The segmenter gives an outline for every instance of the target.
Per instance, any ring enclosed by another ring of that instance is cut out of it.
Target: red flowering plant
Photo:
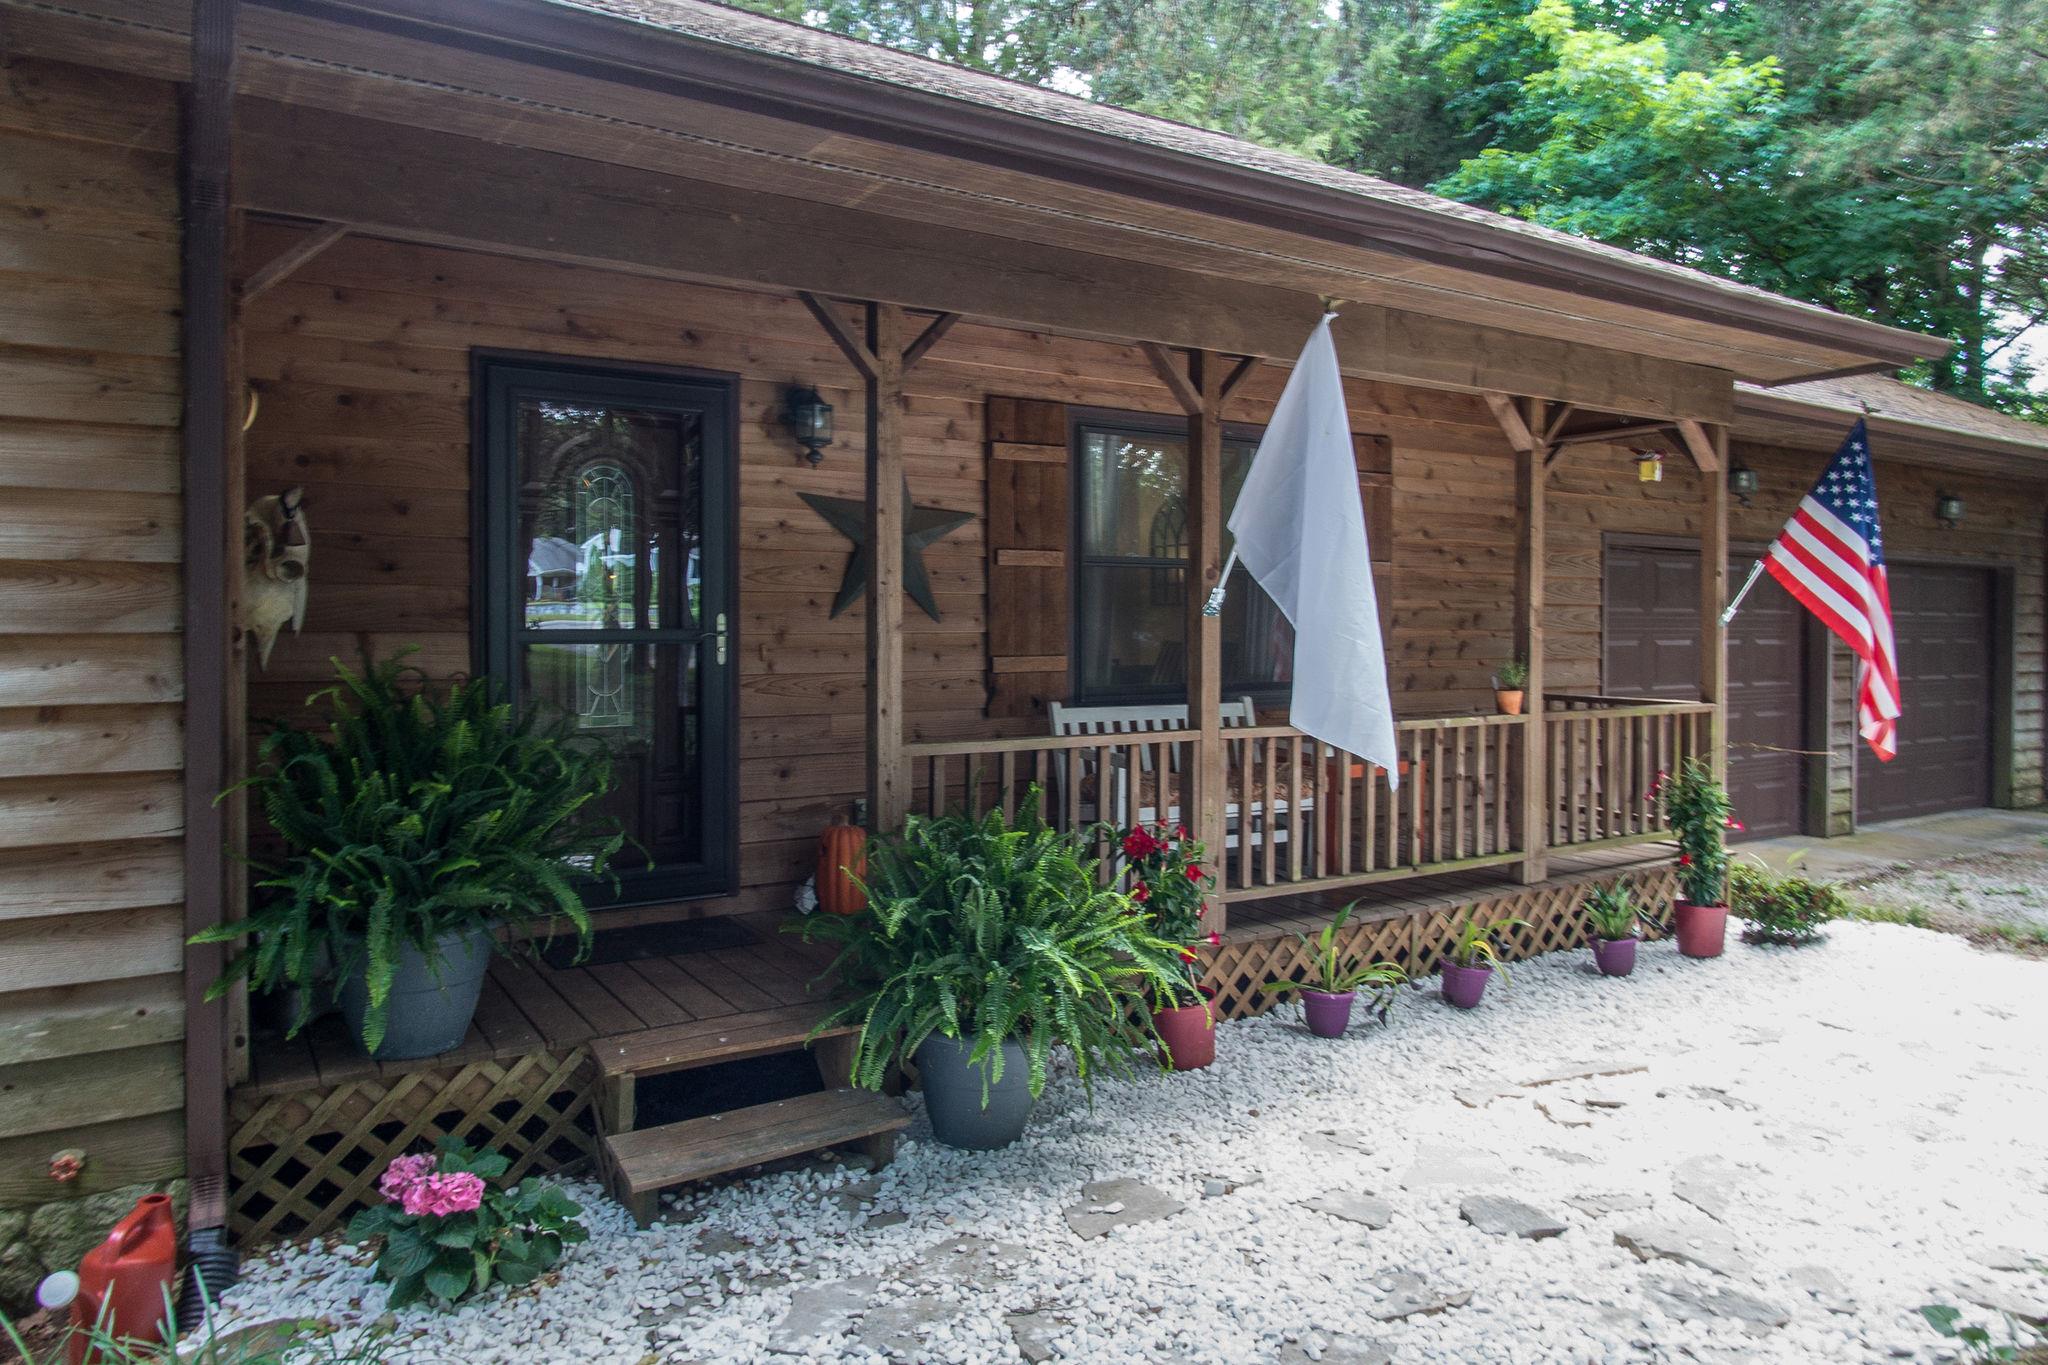
[[[1117,833],[1131,898],[1143,910],[1156,937],[1180,945],[1185,981],[1174,986],[1171,999],[1157,1001],[1160,1008],[1186,1007],[1201,1003],[1206,995],[1199,986],[1200,968],[1196,944],[1219,945],[1220,935],[1203,927],[1205,893],[1215,885],[1215,876],[1202,866],[1207,850],[1183,828],[1161,821]]]
[[[1729,857],[1726,847],[1726,834],[1744,829],[1734,817],[1726,787],[1714,778],[1712,770],[1697,759],[1687,758],[1676,775],[1661,771],[1644,800],[1660,808],[1679,844],[1678,875],[1687,899],[1694,905],[1711,906],[1725,904]]]
[[[475,1151],[454,1137],[444,1137],[434,1152],[399,1156],[389,1163],[378,1184],[385,1201],[360,1211],[350,1223],[348,1235],[352,1242],[380,1241],[374,1274],[391,1285],[387,1307],[396,1309],[427,1299],[446,1307],[495,1283],[519,1286],[531,1282],[556,1264],[565,1246],[586,1240],[588,1232],[580,1220],[581,1208],[554,1186],[530,1179],[503,1191],[491,1185],[509,1169],[509,1159],[497,1153]]]

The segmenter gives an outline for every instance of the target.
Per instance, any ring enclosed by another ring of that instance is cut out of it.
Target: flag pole
[[[1745,598],[1755,584],[1765,567],[1763,559],[1759,559],[1754,564],[1742,587],[1720,616],[1720,625],[1724,628],[1731,622]]]
[[[1226,595],[1226,585],[1237,561],[1238,553],[1234,545],[1222,568],[1218,583],[1209,596],[1202,613],[1206,617],[1214,618],[1220,616]]]

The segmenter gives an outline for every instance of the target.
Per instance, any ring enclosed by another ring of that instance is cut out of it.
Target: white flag
[[[1291,716],[1292,727],[1384,768],[1390,786],[1398,786],[1399,767],[1377,603],[1344,392],[1330,326],[1335,314],[1326,314],[1309,337],[1262,438],[1228,524],[1235,538],[1234,553],[1295,627]]]

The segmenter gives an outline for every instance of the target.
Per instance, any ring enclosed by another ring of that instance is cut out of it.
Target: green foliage
[[[1153,932],[1144,913],[1123,893],[1099,884],[1097,860],[1084,856],[1083,836],[1052,831],[1041,820],[1035,786],[1011,825],[997,809],[984,816],[909,817],[902,834],[872,841],[865,887],[869,909],[858,917],[814,915],[789,929],[841,947],[833,967],[853,993],[818,1028],[859,1022],[853,1082],[880,1090],[894,1065],[934,1034],[971,1043],[970,1062],[983,1069],[984,1087],[1002,1078],[1004,1042],[1021,1042],[1028,1059],[1030,1093],[1041,1094],[1054,1046],[1068,1049],[1089,1092],[1096,1070],[1128,1075],[1145,1037],[1137,1006],[1146,992],[1171,993],[1184,982],[1182,946]]]
[[[194,942],[252,941],[210,988],[211,999],[245,976],[257,990],[317,986],[324,956],[341,975],[366,961],[369,1003],[364,1041],[373,1051],[384,1035],[392,975],[402,944],[431,954],[441,934],[482,924],[535,931],[566,920],[587,948],[591,927],[580,886],[589,878],[603,878],[624,841],[615,823],[587,809],[610,789],[610,760],[601,750],[576,742],[564,717],[548,721],[495,701],[485,679],[437,689],[402,653],[356,672],[335,661],[339,681],[307,701],[332,716],[323,732],[279,727],[261,745],[259,772],[245,783],[286,850],[280,860],[258,865],[260,901],[247,920],[213,926]],[[310,988],[292,1031],[304,1026],[312,1004]]]
[[[374,1275],[391,1285],[388,1306],[394,1310],[427,1300],[445,1308],[494,1284],[517,1286],[530,1283],[557,1264],[565,1247],[587,1240],[580,1207],[554,1186],[530,1179],[505,1190],[488,1184],[504,1176],[510,1161],[498,1153],[475,1151],[454,1137],[444,1137],[437,1145],[437,1172],[473,1174],[487,1183],[483,1200],[475,1210],[444,1215],[406,1213],[395,1203],[375,1204],[358,1212],[348,1225],[348,1239],[354,1243],[381,1242]]]
[[[1701,760],[1688,758],[1677,775],[1660,774],[1648,798],[1661,804],[1662,811],[1672,827],[1680,848],[1678,875],[1687,899],[1698,906],[1724,905],[1729,861],[1724,838],[1730,828],[1740,828],[1732,818],[1732,806],[1725,788]]]
[[[1749,923],[1743,937],[1749,942],[1793,945],[1813,942],[1821,937],[1824,926],[1848,913],[1847,901],[1834,885],[1796,876],[1777,876],[1760,863],[1736,862],[1728,869],[1729,910]]]
[[[1394,963],[1366,961],[1365,956],[1339,948],[1341,934],[1358,902],[1346,904],[1314,937],[1305,934],[1297,936],[1310,953],[1310,969],[1306,980],[1269,979],[1260,990],[1277,995],[1306,990],[1328,994],[1365,993],[1367,1014],[1385,1023],[1401,986],[1408,982],[1407,972]]]
[[[1590,929],[1599,939],[1611,942],[1637,937],[1642,913],[1628,887],[1620,884],[1600,884],[1587,893],[1584,910]]]
[[[2022,1359],[2021,1349],[2018,1345],[1994,1343],[1989,1330],[1981,1326],[1961,1324],[1962,1311],[1950,1305],[1926,1305],[1919,1309],[1920,1314],[1939,1335],[1958,1344],[1966,1354],[1962,1358],[1974,1365],[1991,1365],[1995,1362],[2013,1362]],[[2017,1338],[2015,1321],[2008,1314],[2007,1321],[2008,1335]]]
[[[1099,834],[1121,847],[1131,900],[1140,906],[1152,935],[1183,947],[1180,980],[1172,991],[1160,992],[1155,998],[1160,1007],[1191,1006],[1204,1000],[1199,987],[1200,959],[1193,949],[1197,941],[1219,942],[1213,933],[1205,935],[1201,926],[1206,892],[1215,885],[1215,877],[1202,866],[1207,851],[1203,844],[1188,837],[1187,830],[1162,823],[1121,832],[1108,825],[1099,826]]]
[[[1528,681],[1528,664],[1522,660],[1518,658],[1504,661],[1495,674],[1495,684],[1497,688],[1510,691],[1519,691],[1525,689]]]
[[[1494,935],[1508,928],[1525,927],[1528,922],[1518,918],[1510,918],[1488,923],[1475,919],[1461,926],[1449,951],[1450,960],[1458,966],[1468,968],[1484,967],[1497,972],[1504,989],[1512,986],[1509,971],[1494,942]]]
[[[172,1324],[172,1336],[180,1342],[175,1357],[167,1356],[162,1347],[109,1333],[105,1319],[86,1328],[69,1328],[45,1345],[33,1346],[12,1321],[0,1314],[0,1343],[10,1347],[22,1365],[69,1365],[73,1345],[81,1346],[84,1358],[99,1365],[161,1365],[173,1358],[181,1365],[403,1365],[416,1359],[414,1352],[391,1345],[389,1327],[374,1326],[345,1334],[315,1319],[274,1323],[259,1331],[233,1329],[217,1332],[209,1321],[179,1337],[174,1301],[166,1291],[163,1321]]]

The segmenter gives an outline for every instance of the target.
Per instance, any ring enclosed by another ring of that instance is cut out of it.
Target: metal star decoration
[[[907,511],[903,541],[903,575],[905,592],[935,621],[942,620],[922,556],[925,549],[972,519],[972,514],[912,505],[906,481],[903,500]],[[865,595],[870,571],[870,551],[866,542],[865,505],[862,501],[799,493],[800,498],[854,545],[830,614],[834,619]]]

